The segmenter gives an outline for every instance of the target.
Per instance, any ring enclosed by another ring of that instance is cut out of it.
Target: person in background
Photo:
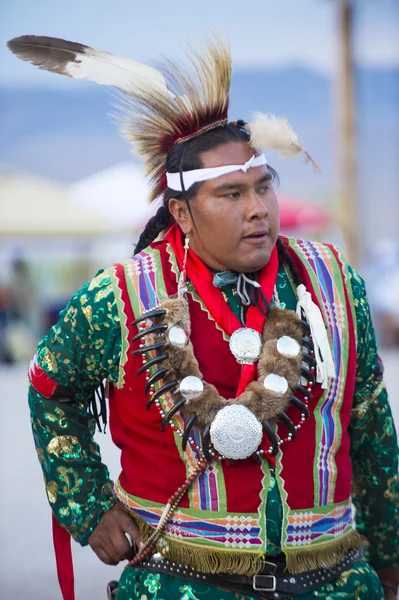
[[[30,356],[44,330],[42,326],[42,313],[37,293],[28,263],[23,258],[17,258],[12,262],[10,279],[7,286],[8,306],[5,314],[6,324],[4,332],[4,341],[5,353],[9,362],[17,362],[26,361]]]

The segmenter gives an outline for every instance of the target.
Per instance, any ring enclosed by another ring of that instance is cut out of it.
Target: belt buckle
[[[257,591],[267,591],[274,592],[276,589],[276,577],[273,575],[264,575],[258,574],[253,577],[253,589]],[[269,587],[265,587],[266,582],[263,580],[267,580],[267,581],[271,580],[270,586]],[[263,581],[263,585],[260,581],[258,585],[258,580],[259,580],[262,579]]]
[[[272,567],[268,569],[268,572],[264,573],[263,572],[259,574],[271,575],[275,575],[277,567],[276,563],[269,561],[263,560],[262,563],[265,567],[267,565]],[[263,569],[265,568],[264,566]]]

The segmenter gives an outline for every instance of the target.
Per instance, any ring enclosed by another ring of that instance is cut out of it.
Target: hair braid
[[[171,215],[168,209],[161,205],[158,210],[154,216],[150,218],[145,227],[138,240],[134,253],[137,254],[142,250],[147,247],[150,243],[154,241],[161,231],[167,228],[169,224],[171,219]]]

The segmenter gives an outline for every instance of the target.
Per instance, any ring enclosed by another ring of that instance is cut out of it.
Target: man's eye
[[[234,199],[238,199],[240,196],[241,195],[240,192],[236,191],[238,192],[232,192],[226,195],[227,198]]]
[[[258,194],[263,195],[267,193],[270,189],[270,186],[262,186],[260,189],[259,187]]]

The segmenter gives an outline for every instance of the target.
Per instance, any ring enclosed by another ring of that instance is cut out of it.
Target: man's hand
[[[133,558],[134,552],[125,533],[129,534],[138,547],[140,544],[140,536],[139,531],[133,520],[127,512],[122,503],[118,502],[111,509],[105,512],[100,522],[91,535],[88,541],[92,549],[103,563],[110,565],[116,565],[122,560]]]

